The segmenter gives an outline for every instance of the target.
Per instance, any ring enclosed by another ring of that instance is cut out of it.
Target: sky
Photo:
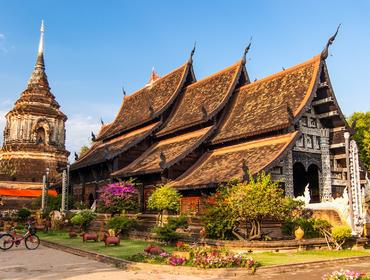
[[[309,59],[320,53],[339,23],[343,23],[338,36],[331,48],[327,63],[332,84],[339,103],[346,117],[356,111],[370,111],[370,1],[314,1],[289,1],[203,0],[109,1],[38,1],[0,0],[0,142],[5,123],[5,116],[26,86],[36,60],[41,19],[45,20],[45,56],[46,70],[51,88],[64,113],[68,116],[66,146],[72,154],[90,141],[91,131],[98,132],[101,118],[107,123],[113,120],[122,102],[122,86],[129,95],[147,84],[153,66],[161,76],[183,64],[188,58],[195,41],[197,45],[193,66],[198,80],[223,69],[240,59],[245,47],[253,36],[251,49],[248,55],[247,70],[251,80],[262,78]]]

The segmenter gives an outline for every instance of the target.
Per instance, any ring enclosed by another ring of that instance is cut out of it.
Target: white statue
[[[302,196],[298,196],[294,199],[299,200],[300,200],[304,202],[305,206],[309,205],[311,199],[310,194],[309,188],[309,184],[307,184],[305,188],[304,194]]]

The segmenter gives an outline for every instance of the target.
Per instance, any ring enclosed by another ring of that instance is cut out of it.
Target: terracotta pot
[[[191,259],[190,258],[190,252],[182,251],[175,251],[171,254],[174,256],[184,258],[187,260]]]
[[[304,233],[303,229],[299,226],[297,230],[296,229],[294,233],[295,235],[295,240],[300,240],[304,237]]]

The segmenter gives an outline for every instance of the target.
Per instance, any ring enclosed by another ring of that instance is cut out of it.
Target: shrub
[[[133,210],[137,208],[138,202],[138,194],[133,182],[129,181],[124,181],[122,182],[110,184],[102,188],[99,192],[100,193],[99,200],[99,208],[106,212],[110,213],[113,215],[129,210]]]
[[[17,215],[17,219],[22,222],[26,221],[30,216],[31,215],[31,211],[29,209],[25,208],[21,208],[20,210],[19,208]]]
[[[237,219],[235,219],[231,212],[230,205],[226,203],[228,194],[230,188],[226,186],[221,186],[214,195],[207,198],[205,202],[206,208],[204,216],[203,214],[202,220],[205,226],[206,233],[208,237],[218,239],[233,239],[233,230],[237,224]]]
[[[171,265],[176,266],[183,265],[186,261],[186,259],[182,257],[175,256],[171,256],[168,260],[168,263]]]
[[[83,210],[79,212],[71,218],[71,222],[72,224],[80,226],[81,229],[85,231],[87,230],[91,223],[96,217],[96,213],[95,213],[90,210]]]
[[[283,223],[282,230],[283,234],[294,236],[294,231],[299,227],[301,227],[304,232],[305,239],[306,238],[316,238],[322,236],[323,236],[321,229],[321,227],[329,227],[330,229],[330,225],[327,221],[319,219],[311,218],[300,217],[296,218],[290,218],[286,219]]]
[[[334,241],[341,247],[345,242],[347,240],[352,237],[352,231],[350,227],[348,226],[334,226],[331,231],[331,236]]]
[[[116,235],[119,235],[121,233],[126,233],[136,224],[136,220],[123,216],[116,216],[111,218],[110,218],[107,223],[109,229],[113,229],[116,233]]]
[[[173,188],[167,185],[164,185],[157,187],[150,197],[149,196],[147,207],[152,210],[156,210],[160,212],[160,217],[159,222],[161,226],[163,222],[163,215],[164,211],[170,211],[175,212],[179,211],[180,204],[180,200],[181,196],[179,192]]]
[[[186,217],[184,216],[180,216],[176,218],[169,218],[167,224],[161,227],[156,227],[152,230],[156,233],[158,239],[160,239],[166,242],[172,243],[178,240],[181,236],[180,234],[175,231],[180,228],[184,229],[188,227],[188,223]]]

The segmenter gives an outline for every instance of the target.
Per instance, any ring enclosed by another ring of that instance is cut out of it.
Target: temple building
[[[66,115],[60,111],[60,106],[51,92],[45,71],[44,56],[44,25],[42,22],[40,39],[36,64],[26,87],[12,109],[6,116],[6,122],[3,145],[0,151],[0,196],[4,199],[6,207],[28,204],[32,198],[40,196],[43,183],[43,176],[48,172],[49,182],[55,181],[58,177],[59,170],[66,167],[69,154],[65,147],[65,123],[67,119]]]
[[[201,197],[215,191],[219,185],[235,178],[242,180],[249,174],[254,175],[262,171],[270,172],[274,180],[279,180],[287,196],[303,196],[309,185],[310,203],[326,201],[342,196],[346,187],[353,186],[353,166],[357,166],[355,184],[365,184],[365,171],[361,163],[357,164],[349,158],[351,136],[355,131],[348,125],[335,97],[325,60],[328,56],[328,49],[335,39],[336,33],[330,39],[321,53],[306,61],[260,80],[250,81],[246,67],[247,47],[241,59],[234,64],[197,82],[192,68],[194,51],[183,66],[164,76],[153,79],[143,88],[129,96],[125,96],[120,111],[112,123],[102,126],[89,151],[71,166],[74,197],[91,204],[96,198],[98,189],[109,182],[135,178],[141,185],[141,200],[145,201],[157,184],[168,184],[182,193],[181,211],[199,211]],[[145,212],[145,202],[141,208]]]

